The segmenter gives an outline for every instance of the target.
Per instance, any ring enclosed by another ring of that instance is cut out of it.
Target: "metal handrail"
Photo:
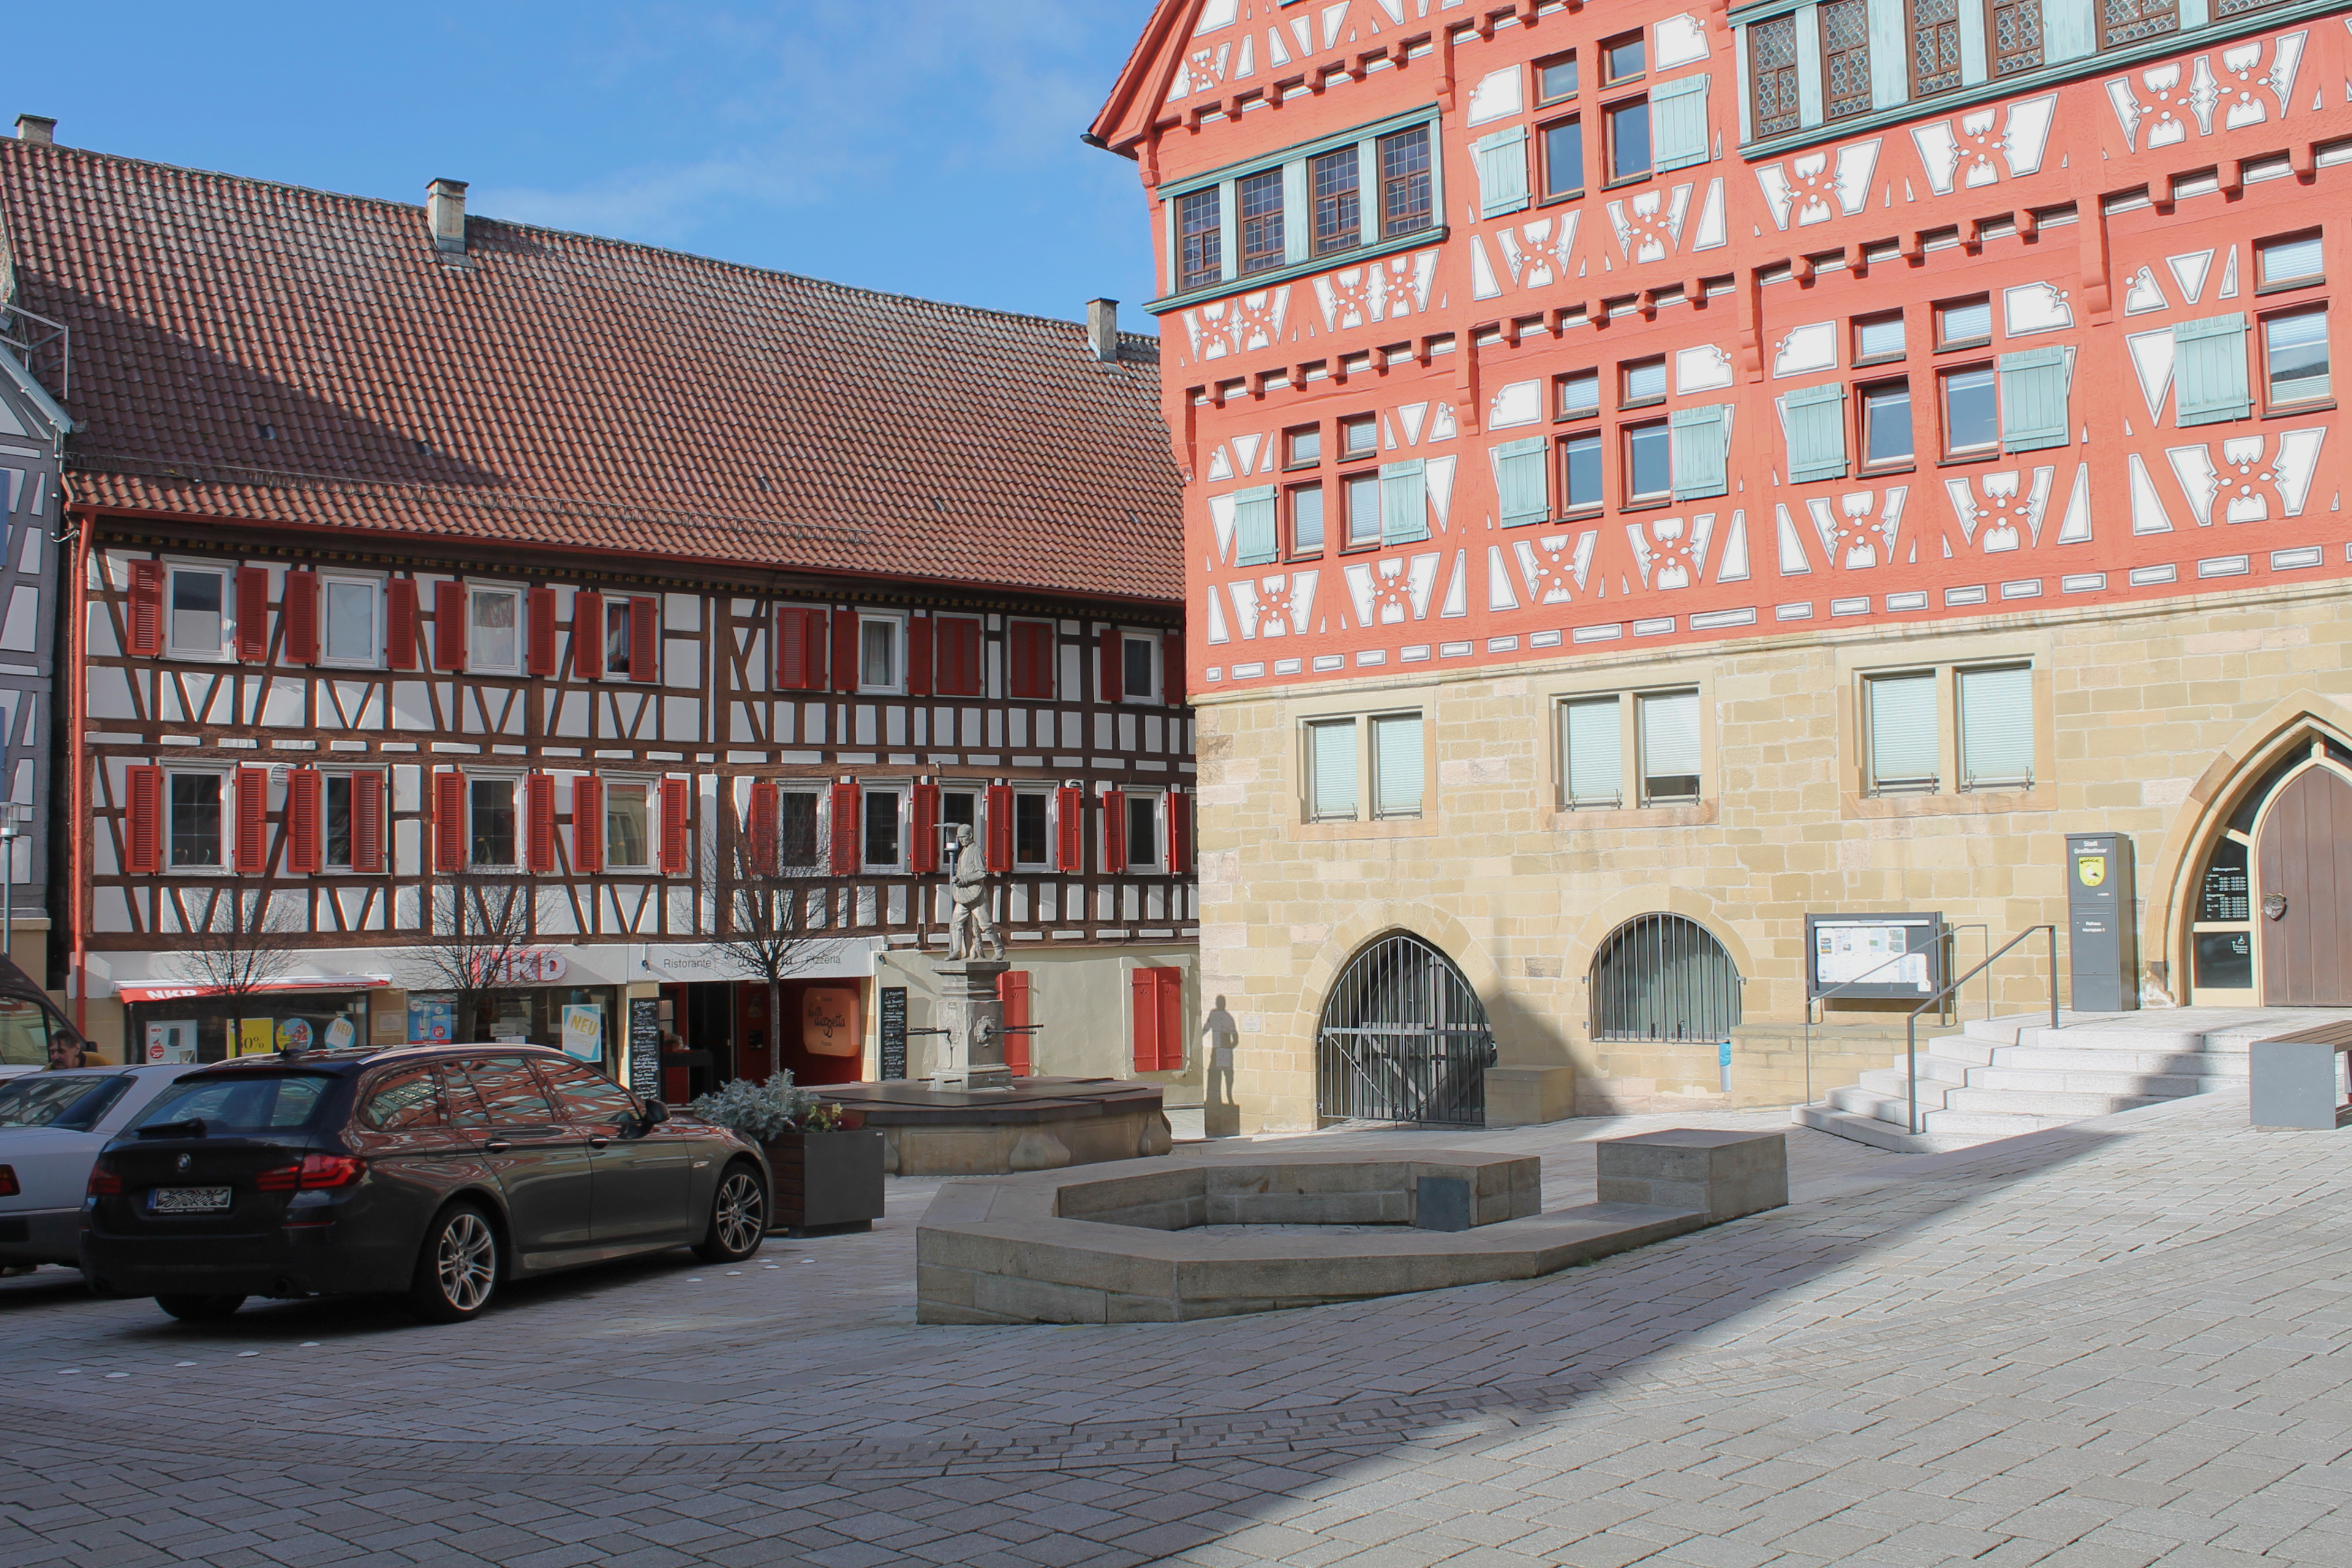
[[[2050,1028],[2054,1032],[2060,1030],[2056,963],[2056,924],[2043,924],[2026,928],[1967,973],[1954,979],[1906,1016],[1906,1054],[1909,1105],[1906,1131],[1915,1137],[1922,1132],[1918,1109],[1916,1026],[1918,1017],[1931,1007],[1938,1007],[1945,998],[1970,979],[1990,969],[2001,957],[2039,931],[2049,935],[2050,985]]]
[[[1850,987],[1862,984],[1881,970],[1899,963],[1915,954],[1915,951],[1894,954],[1878,965],[1815,995],[1808,995],[1804,1006],[1803,1044],[1806,1104],[1814,1102],[1811,1033],[1815,1021],[1815,1003],[1824,1004]],[[1975,929],[1984,932],[1985,946],[1990,952],[1990,925],[1983,922],[1964,922],[1957,924],[1939,924],[1931,942],[1948,942],[1959,931]],[[1990,986],[1988,990],[1988,1020],[1992,1016]],[[1953,954],[1947,953],[1945,967],[1949,968]]]

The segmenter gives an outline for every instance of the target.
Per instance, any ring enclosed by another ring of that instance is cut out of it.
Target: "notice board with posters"
[[[1943,984],[1943,924],[1939,912],[1807,914],[1806,927],[1808,996],[1819,997],[1833,992],[1837,999],[1926,1000]]]
[[[627,1017],[628,1083],[643,1099],[660,1099],[662,1086],[660,1004],[658,997],[629,998]]]

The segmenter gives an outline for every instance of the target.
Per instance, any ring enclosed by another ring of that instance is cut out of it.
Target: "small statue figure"
[[[984,942],[995,959],[1004,958],[1003,945],[988,915],[988,874],[983,857],[977,852],[974,828],[968,825],[959,825],[950,881],[952,904],[948,960],[970,960],[982,956],[980,950]]]

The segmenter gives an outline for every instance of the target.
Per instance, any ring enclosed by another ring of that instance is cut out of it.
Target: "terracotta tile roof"
[[[1095,361],[1081,325],[893,296],[628,244],[472,218],[467,268],[439,259],[421,209],[0,138],[0,216],[24,307],[71,325],[76,499],[117,509],[1175,602],[1181,599],[1180,487],[1160,412],[1157,341],[1129,335],[1115,365]]]

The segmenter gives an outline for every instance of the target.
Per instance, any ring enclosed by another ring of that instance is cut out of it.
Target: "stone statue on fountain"
[[[1003,959],[1005,950],[988,912],[989,893],[988,872],[983,857],[978,853],[974,828],[969,824],[959,826],[949,879],[951,902],[949,960],[977,959],[984,943],[995,959]]]
[[[989,876],[971,826],[958,826],[948,879],[951,903],[949,951],[936,969],[942,987],[937,1012],[946,1037],[944,1061],[930,1081],[936,1089],[963,1090],[1010,1088],[1012,1079],[1005,1063],[1001,977],[1011,967],[988,910]]]

